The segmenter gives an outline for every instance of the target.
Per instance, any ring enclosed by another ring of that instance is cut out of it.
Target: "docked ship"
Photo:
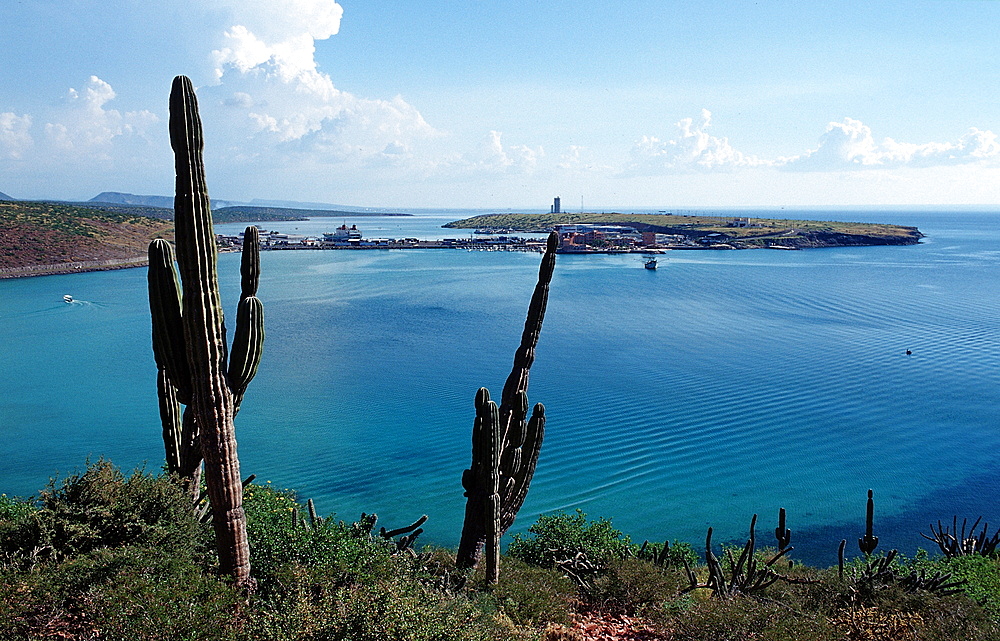
[[[346,244],[359,244],[362,238],[362,234],[354,223],[349,228],[345,223],[339,227],[332,233],[323,233],[323,242],[343,245]]]

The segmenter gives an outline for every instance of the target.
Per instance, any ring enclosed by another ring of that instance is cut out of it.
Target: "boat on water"
[[[73,297],[70,295],[65,295],[64,294],[63,299],[65,303],[73,303],[74,301]]]
[[[648,270],[657,270],[657,258],[647,258],[644,263],[644,268]]]

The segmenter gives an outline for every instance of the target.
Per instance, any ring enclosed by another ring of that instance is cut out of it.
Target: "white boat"
[[[64,302],[69,303],[73,303],[74,301],[73,297],[70,295],[64,295],[63,298]]]
[[[652,270],[657,270],[657,258],[648,258],[644,264],[645,269]]]

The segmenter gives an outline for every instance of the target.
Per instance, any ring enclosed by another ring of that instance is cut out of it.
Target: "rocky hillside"
[[[158,237],[173,238],[173,222],[128,213],[54,203],[15,201],[0,201],[0,269],[23,268],[31,266],[144,258],[149,240]]]

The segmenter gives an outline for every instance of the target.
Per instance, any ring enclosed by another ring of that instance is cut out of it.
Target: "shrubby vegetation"
[[[672,543],[667,554],[642,549],[605,519],[589,519],[581,512],[546,515],[510,544],[497,585],[489,586],[481,573],[463,574],[456,570],[453,550],[399,551],[393,541],[369,534],[369,529],[329,518],[310,522],[294,493],[259,484],[248,486],[245,500],[256,590],[240,590],[218,574],[212,530],[193,517],[189,498],[171,478],[139,471],[126,476],[104,460],[77,474],[51,483],[31,502],[0,496],[0,639],[275,639],[427,640],[589,639],[574,622],[610,620],[642,624],[646,639],[712,640],[983,640],[1000,638],[1000,562],[992,557],[933,558],[921,551],[912,558],[894,557],[878,577],[869,570],[880,557],[850,561],[841,580],[837,568],[819,569],[796,565],[781,572],[797,582],[777,582],[759,593],[718,598],[707,589],[691,589],[685,561],[701,582],[706,572],[688,545]],[[925,577],[950,574],[949,582],[964,581],[958,594],[916,588],[886,576],[905,577],[915,572]]]

